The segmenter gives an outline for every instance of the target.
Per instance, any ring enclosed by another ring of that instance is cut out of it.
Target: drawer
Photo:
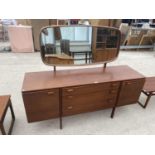
[[[117,94],[111,95],[109,97],[108,92],[109,94],[108,90],[107,93],[97,92],[98,93],[88,94],[82,94],[78,96],[64,96],[63,99],[63,113],[64,115],[68,115],[80,113],[85,112],[99,110],[106,108],[110,108],[113,107],[116,101]]]
[[[62,109],[63,116],[72,115],[81,113],[94,111],[99,110],[110,108],[112,108],[114,106],[116,99],[108,99],[104,100],[96,100],[96,102],[85,103],[81,104],[75,104],[72,102],[71,104],[71,102],[64,105],[63,106],[63,111]]]
[[[50,89],[52,90],[35,91],[36,92],[23,93],[23,99],[27,116],[27,118],[29,122],[38,121],[44,120],[56,117],[60,116],[59,115],[59,89]]]
[[[111,91],[113,90],[107,90],[109,91],[105,90],[107,91],[99,92],[91,93],[87,94],[73,95],[63,96],[62,103],[63,101],[63,104],[73,103],[74,104],[81,104],[94,102],[94,103],[99,100],[102,101],[107,100],[105,99],[116,98],[117,96],[117,91],[115,90],[114,89],[112,94]]]
[[[105,83],[93,84],[81,86],[71,87],[63,88],[62,93],[63,91],[63,96],[72,95],[84,94],[96,92],[101,91],[112,89],[116,89],[118,88],[120,83],[118,82],[115,82],[111,83]]]

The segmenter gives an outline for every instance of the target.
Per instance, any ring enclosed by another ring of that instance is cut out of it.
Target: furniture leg
[[[114,116],[116,107],[113,107],[111,114],[111,118],[115,117]]]
[[[111,118],[113,118],[115,113],[115,111],[119,101],[120,91],[121,93],[122,81],[119,87],[119,92],[117,96],[116,102],[112,110],[111,114]]]
[[[15,117],[12,105],[11,101],[10,100],[10,105],[9,105],[12,117],[12,120],[8,133],[9,136],[12,132],[15,120]]]
[[[55,73],[56,71],[56,66],[53,66],[53,69]]]
[[[106,67],[107,63],[104,63],[104,70]]]
[[[10,102],[10,108],[13,120],[14,119],[15,121],[15,116],[14,112],[11,101]]]
[[[62,129],[62,117],[59,118],[60,124],[60,129]]]
[[[72,52],[72,56],[74,59],[74,52]]]
[[[6,134],[3,124],[1,122],[0,127],[1,131],[3,135],[7,135]]]
[[[149,95],[147,95],[147,98],[145,104],[143,106],[138,100],[139,105],[143,108],[146,108],[150,99],[152,95],[152,93],[149,93]]]

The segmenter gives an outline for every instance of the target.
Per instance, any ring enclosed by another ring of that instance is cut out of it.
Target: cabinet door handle
[[[47,92],[48,95],[54,95],[54,92]]]
[[[67,109],[71,110],[73,107],[72,106],[68,106]]]
[[[67,89],[67,92],[73,92],[75,90],[73,89]]]

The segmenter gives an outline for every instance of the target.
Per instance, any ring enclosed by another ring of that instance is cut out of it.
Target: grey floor
[[[41,61],[39,53],[0,53],[0,94],[12,94],[12,101],[16,117],[16,120],[12,134],[17,135],[26,135],[65,134],[128,134],[155,134],[155,97],[152,97],[146,110],[143,109],[137,104],[121,107],[117,108],[114,119],[110,118],[111,109],[94,112],[76,115],[68,117],[63,118],[63,130],[59,130],[59,123],[58,119],[56,119],[34,123],[27,123],[24,107],[21,94],[21,89],[25,71],[26,72],[52,70],[52,67],[45,66]],[[155,51],[143,51],[139,52],[135,51],[121,51],[119,57],[116,61],[109,64],[110,65],[127,65],[133,68],[141,73],[146,76],[155,76]],[[9,121],[9,112],[6,119],[6,129]],[[145,100],[145,96],[141,95],[140,99],[143,103]],[[61,67],[57,69],[69,69]]]

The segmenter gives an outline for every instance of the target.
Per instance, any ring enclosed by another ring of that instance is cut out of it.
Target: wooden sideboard
[[[139,73],[131,68],[127,66],[115,66],[111,67],[108,67],[105,69],[102,67],[82,69],[70,70],[59,70],[55,72],[51,71],[36,72],[30,73],[26,73],[25,76],[22,89],[22,94],[26,112],[28,122],[32,122],[45,120],[55,118],[60,118],[60,128],[62,128],[62,117],[65,116],[94,111],[98,110],[102,110],[108,108],[112,108],[111,118],[112,116],[113,118],[116,107],[130,104],[137,103],[139,97],[143,86],[145,81],[144,76]]]

